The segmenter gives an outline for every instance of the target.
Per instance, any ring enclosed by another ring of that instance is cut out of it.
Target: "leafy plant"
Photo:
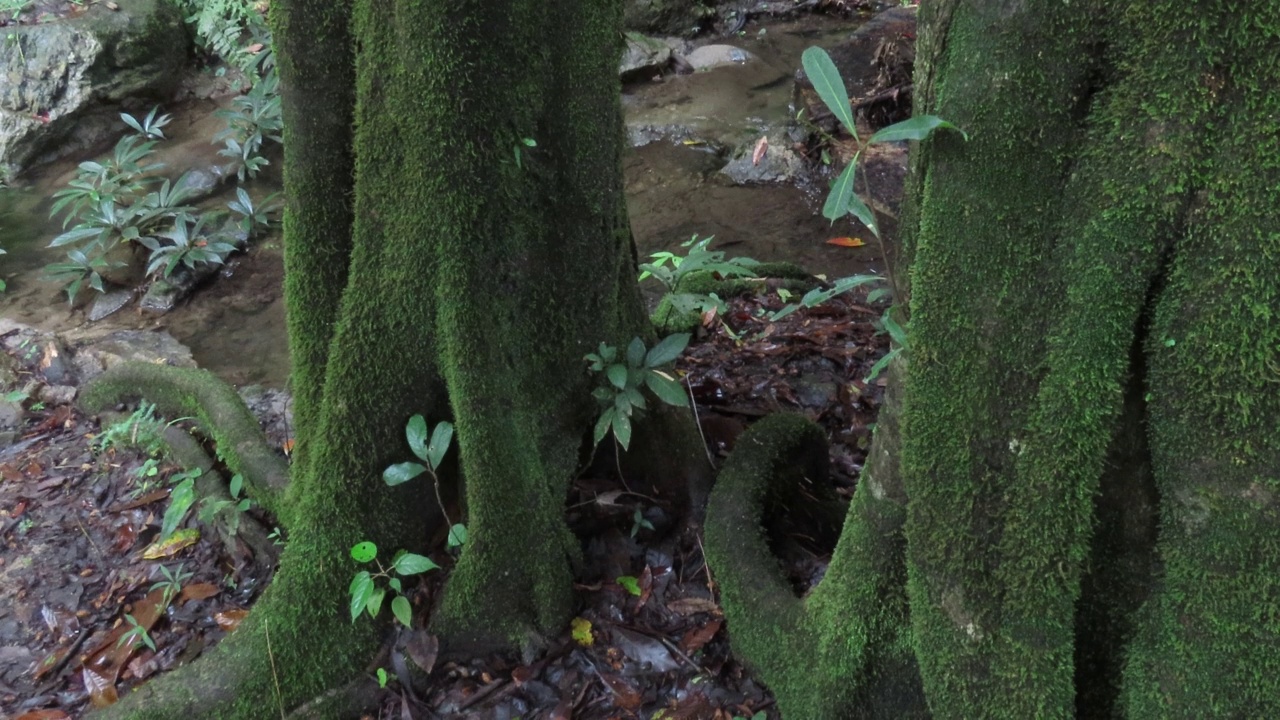
[[[408,599],[404,596],[400,577],[393,577],[392,573],[403,577],[438,569],[438,565],[426,557],[401,550],[396,553],[388,567],[384,567],[377,559],[377,548],[374,543],[365,541],[357,544],[351,548],[351,557],[360,563],[374,562],[377,567],[377,572],[360,571],[354,577],[350,585],[350,610],[353,623],[364,611],[372,617],[377,617],[389,588],[395,595],[391,603],[392,615],[406,627],[411,627],[411,607]],[[388,587],[381,587],[379,580],[385,580]]]
[[[641,510],[636,508],[633,514],[633,521],[630,533],[630,538],[635,538],[640,529],[654,530],[654,526],[649,520],[645,518]]]
[[[95,440],[95,448],[99,453],[117,449],[137,448],[150,457],[159,457],[164,454],[166,447],[163,438],[163,433],[168,426],[183,419],[168,422],[157,415],[155,405],[143,400],[139,405],[127,418],[109,425]]]
[[[799,303],[789,303],[779,310],[770,314],[769,321],[776,321],[791,314],[802,307],[811,308],[818,306],[839,295],[866,284],[884,281],[884,277],[873,275],[857,275],[836,280],[828,289],[816,288],[806,293],[801,299]],[[784,300],[791,296],[788,292]],[[781,289],[778,296],[783,297]]]
[[[714,272],[724,277],[753,278],[757,276],[754,269],[761,263],[751,258],[736,258],[728,259],[723,251],[715,251],[708,249],[715,236],[699,239],[696,233],[688,240],[680,245],[690,250],[683,256],[667,251],[650,254],[653,262],[640,264],[640,281],[653,277],[665,286],[674,310],[680,314],[696,310],[703,312],[713,308],[723,312],[724,302],[712,292],[708,294],[681,292],[681,282],[694,272]]]
[[[131,626],[129,630],[122,634],[117,643],[118,646],[128,643],[135,648],[143,644],[154,652],[157,650],[157,646],[145,627],[140,624],[133,615],[125,614],[125,619]]]
[[[127,114],[122,114],[123,121],[146,139],[165,139],[162,128],[170,122],[172,118],[168,113],[157,117],[158,106],[152,109],[144,119],[140,121]]]
[[[163,589],[164,598],[163,605],[168,606],[177,595],[181,592],[183,584],[192,578],[194,574],[183,571],[183,564],[179,564],[176,570],[170,571],[167,566],[161,565],[160,570],[163,579],[153,584],[149,590]]]
[[[598,352],[585,355],[590,370],[601,374],[601,383],[592,393],[601,406],[601,413],[595,426],[594,438],[597,445],[611,429],[615,439],[623,449],[628,449],[632,431],[631,422],[633,416],[646,409],[646,402],[641,388],[646,387],[665,403],[681,407],[688,407],[688,399],[683,388],[671,375],[661,369],[675,360],[687,345],[691,336],[686,332],[666,337],[651,349],[646,350],[643,340],[634,337],[621,357],[615,347],[601,343]]]
[[[176,267],[183,266],[193,269],[201,264],[223,264],[226,257],[236,250],[236,246],[217,235],[210,236],[202,232],[207,216],[202,215],[197,218],[179,217],[171,228],[159,233],[159,237],[169,240],[167,244],[155,244],[146,270],[147,274],[155,274],[168,278]]]
[[[383,473],[384,482],[389,486],[396,486],[424,474],[431,475],[437,499],[442,513],[448,523],[448,515],[440,494],[439,479],[436,473],[446,454],[452,441],[454,430],[453,424],[442,420],[428,433],[426,419],[421,415],[413,415],[406,425],[406,437],[413,454],[428,465],[415,462],[398,463],[387,467]],[[452,550],[465,544],[468,536],[465,524],[455,523],[450,525],[447,541],[448,548]]]
[[[163,541],[168,539],[185,519],[188,512],[196,499],[194,482],[203,474],[200,468],[193,469],[174,474],[168,481],[174,486],[169,495],[169,504],[162,518],[162,525],[159,539]]]
[[[235,535],[242,515],[250,509],[252,502],[249,498],[242,496],[244,480],[243,476],[237,473],[233,475],[228,485],[229,500],[214,500],[210,498],[205,498],[197,518],[206,524],[220,521],[224,523],[229,535]],[[268,537],[278,541],[278,528]]]
[[[214,141],[223,143],[224,148],[218,153],[238,161],[237,177],[242,182],[248,177],[253,178],[269,162],[262,154],[262,147],[266,140],[281,142],[283,125],[278,87],[278,76],[273,73],[258,80],[249,92],[236,98],[229,109],[219,110],[214,114],[227,121],[227,127],[215,136]]]
[[[868,228],[879,243],[882,255],[887,261],[889,257],[874,213],[865,201],[853,191],[862,153],[872,144],[927,139],[935,130],[948,129],[958,132],[967,140],[968,134],[948,121],[934,115],[919,115],[883,128],[876,132],[864,143],[859,136],[843,79],[827,53],[819,47],[810,47],[802,54],[802,64],[818,95],[857,144],[856,154],[835,181],[824,203],[823,216],[834,222],[851,214]],[[886,310],[881,320],[882,328],[890,334],[896,346],[872,368],[866,381],[873,379],[906,347],[907,335],[893,317],[893,307]],[[896,299],[902,298],[894,269],[889,265],[889,279]],[[844,279],[857,283],[856,277]]]
[[[280,209],[279,193],[273,193],[265,198],[261,203],[255,205],[247,192],[241,187],[236,187],[236,198],[227,205],[232,213],[239,216],[236,222],[237,229],[246,237],[252,237],[256,229],[269,227],[271,222],[270,215]]]

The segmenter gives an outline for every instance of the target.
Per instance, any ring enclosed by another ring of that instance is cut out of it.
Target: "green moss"
[[[85,412],[94,414],[113,408],[118,404],[141,399],[154,403],[162,415],[170,419],[193,417],[202,430],[214,440],[221,456],[233,472],[242,474],[247,480],[254,500],[287,522],[287,509],[281,504],[281,497],[288,483],[289,471],[287,463],[270,445],[257,422],[234,389],[207,371],[138,362],[117,365],[96,378],[81,392],[78,403]]]

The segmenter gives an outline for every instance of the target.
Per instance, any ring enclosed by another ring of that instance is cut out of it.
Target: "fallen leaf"
[[[758,165],[761,160],[765,157],[768,147],[768,140],[767,136],[763,136],[755,145],[752,155],[752,162],[753,166]]]
[[[421,629],[409,631],[409,637],[405,645],[405,649],[411,660],[421,668],[423,672],[430,674],[434,667],[437,657],[439,646],[438,639],[433,635]]]
[[[214,620],[221,629],[227,632],[231,632],[235,630],[243,619],[248,615],[249,611],[247,609],[234,608],[219,612],[214,615]]]
[[[198,541],[200,534],[198,529],[190,528],[176,531],[166,540],[155,542],[145,548],[142,555],[144,559],[153,560],[174,556],[182,550]]]
[[[700,628],[687,632],[681,640],[680,644],[681,650],[687,654],[691,654],[705,645],[711,640],[722,627],[723,620],[719,619],[712,619]]]
[[[838,237],[825,241],[829,244],[845,247],[860,247],[865,245],[864,241],[858,238],[848,237]]]
[[[597,495],[595,499],[597,503],[602,506],[617,506],[619,502],[617,502],[623,491],[619,490],[612,490]]]
[[[592,625],[590,621],[580,617],[576,617],[571,622],[571,634],[574,640],[580,645],[586,647],[590,647],[594,642],[594,636],[592,630]]]
[[[221,591],[219,587],[211,583],[203,582],[184,586],[179,596],[179,600],[183,603],[194,600],[203,600],[218,594]]]
[[[718,605],[712,599],[692,597],[690,598],[682,598],[672,601],[667,604],[668,609],[678,614],[685,616],[691,615],[696,613],[703,612],[719,615],[721,611]]]
[[[295,442],[294,438],[288,438],[282,445],[282,450],[286,456],[290,456],[292,453],[294,448]]]
[[[256,54],[260,52],[264,47],[263,43],[255,43],[245,48],[245,51],[251,54]]]

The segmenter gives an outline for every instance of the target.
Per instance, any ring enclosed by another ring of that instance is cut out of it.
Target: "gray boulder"
[[[170,94],[178,79],[178,69],[183,66],[190,40],[176,6],[167,0],[117,0],[112,3],[94,3],[78,18],[0,29],[0,179],[10,181],[32,165],[87,151],[124,129],[117,115],[121,110],[136,111]]]

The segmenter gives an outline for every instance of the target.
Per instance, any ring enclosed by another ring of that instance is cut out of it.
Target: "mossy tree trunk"
[[[762,546],[742,534],[767,508],[766,496],[735,497],[733,488],[759,488],[768,458],[785,457],[800,430],[764,427],[738,441],[770,449],[722,474],[708,518],[708,552],[720,580],[731,640],[775,692],[785,717],[1270,717],[1280,714],[1280,266],[1280,132],[1279,3],[1141,1],[942,0],[925,4],[918,79],[927,109],[965,128],[972,139],[942,134],[917,149],[913,225],[908,228],[911,282],[909,346],[898,430],[882,425],[826,578],[805,600],[794,599],[776,579],[760,588]],[[895,450],[897,474],[885,474],[881,453]]]
[[[372,539],[387,555],[399,548],[422,552],[441,518],[429,479],[423,478],[389,489],[380,478],[386,465],[411,459],[403,428],[412,414],[455,423],[456,474],[464,480],[469,538],[431,625],[451,648],[533,648],[566,625],[571,609],[571,561],[579,550],[562,517],[568,482],[586,455],[596,408],[582,358],[602,341],[621,346],[635,336],[651,336],[638,291],[621,175],[622,128],[616,67],[621,47],[619,3],[533,1],[277,0],[271,7],[284,90],[287,294],[297,437],[290,481],[280,507],[291,534],[277,576],[246,622],[208,658],[146,685],[106,714],[119,717],[262,718],[278,714],[362,673],[384,625],[347,616],[348,586],[356,568],[347,554],[354,543]],[[658,430],[686,449],[695,436],[690,418],[666,412]],[[309,714],[342,716],[344,708],[321,702]]]

